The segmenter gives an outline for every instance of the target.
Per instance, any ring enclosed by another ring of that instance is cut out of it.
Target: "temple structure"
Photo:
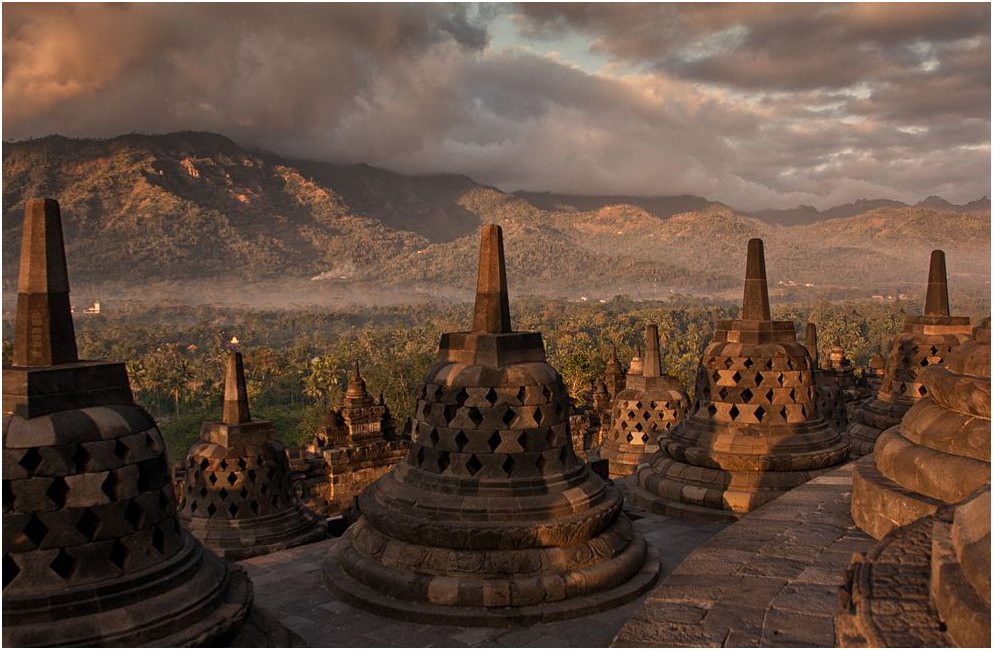
[[[813,359],[796,338],[793,322],[771,320],[762,240],[753,238],[748,244],[743,306],[739,319],[718,322],[715,340],[704,350],[698,369],[692,413],[671,430],[648,467],[639,470],[637,485],[630,487],[628,494],[633,501],[654,512],[690,518],[733,520],[845,461],[850,448],[843,432],[836,431],[816,409]]]
[[[645,355],[640,373],[629,373],[626,379],[626,388],[619,393],[613,401],[609,430],[601,451],[601,457],[608,460],[609,476],[614,479],[627,476],[636,471],[639,465],[648,461],[659,448],[659,441],[677,423],[684,418],[689,405],[689,398],[681,388],[676,378],[662,373],[657,324],[649,324],[645,332]]]
[[[865,387],[862,391],[875,395],[881,387],[883,378],[885,371],[885,360],[879,346],[870,358],[868,366],[862,368],[862,377]]]
[[[618,393],[624,390],[626,382],[626,374],[618,358],[616,346],[612,344],[610,358],[606,364],[604,376],[604,381],[608,397],[608,402],[611,403]],[[607,411],[610,411],[608,403]]]
[[[950,317],[944,251],[934,250],[931,255],[924,316],[906,316],[904,331],[895,337],[889,351],[885,370],[878,393],[855,410],[848,428],[854,458],[872,453],[877,438],[881,432],[899,423],[904,414],[926,394],[920,375],[923,370],[930,365],[939,364],[953,347],[968,339],[971,329],[969,317]]]
[[[913,405],[898,425],[885,430],[877,439],[874,454],[859,461],[853,474],[852,517],[858,526],[878,540],[892,529],[933,513],[941,506],[958,502],[990,481],[990,321],[987,317],[976,329],[972,340],[954,347],[947,353],[943,364],[930,366],[920,375],[927,396]]]
[[[609,419],[609,408],[610,400],[606,385],[603,379],[597,378],[592,381],[590,396],[591,404],[585,407],[578,407],[571,405],[571,414],[569,419],[570,429],[574,450],[578,458],[587,462],[595,459],[598,450],[602,442],[603,431]]]
[[[324,566],[325,581],[343,600],[383,615],[429,623],[499,626],[563,619],[607,609],[637,597],[656,581],[660,565],[656,554],[621,512],[622,497],[575,456],[569,432],[568,396],[559,373],[547,363],[540,333],[512,331],[501,229],[491,224],[483,228],[475,308],[471,331],[442,334],[437,362],[427,373],[419,394],[411,448],[406,458],[359,497],[361,516],[331,550]]]
[[[846,405],[846,394],[842,389],[844,375],[840,376],[834,372],[830,362],[821,367],[817,341],[817,329],[815,323],[808,322],[805,329],[804,347],[808,350],[815,372],[815,410],[823,416],[837,431],[843,431],[847,428]]]
[[[208,551],[180,525],[163,440],[152,418],[134,402],[124,364],[78,360],[69,296],[69,288],[59,206],[52,198],[27,200],[22,243],[12,366],[3,366],[3,645],[8,646],[64,646],[211,645],[224,642],[240,629],[252,605],[252,586],[246,575]]]
[[[842,611],[837,618],[838,641],[842,646],[939,646],[988,647],[990,643],[990,489],[991,470],[990,403],[991,323],[987,317],[975,328],[972,339],[949,350],[941,365],[929,365],[920,375],[927,395],[910,408],[898,425],[884,431],[877,439],[874,453],[856,462],[853,476],[852,517],[856,524],[881,542],[867,554],[856,556],[847,572]]]
[[[293,491],[287,455],[270,421],[251,418],[241,352],[231,351],[227,359],[222,420],[203,423],[199,442],[190,449],[187,458],[183,496],[180,506],[180,516],[192,534],[214,552],[229,560],[239,560],[319,540],[325,536],[327,529],[326,519],[304,506]]]
[[[328,478],[327,506],[324,513],[330,516],[343,513],[351,509],[357,495],[387,472],[404,457],[409,448],[409,442],[402,437],[397,430],[395,422],[381,395],[378,401],[368,393],[365,381],[361,376],[359,364],[355,361],[342,406],[329,412],[312,440],[305,448],[307,454],[323,457]]]

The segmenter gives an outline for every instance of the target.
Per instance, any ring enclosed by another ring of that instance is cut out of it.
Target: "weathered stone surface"
[[[925,316],[907,316],[903,332],[894,338],[890,348],[878,393],[854,411],[848,429],[852,447],[852,457],[856,458],[871,453],[881,432],[898,424],[910,408],[928,394],[923,382],[923,372],[928,368],[942,363],[953,348],[969,339],[972,328],[968,317],[949,316],[944,252],[935,249],[932,253],[925,305]]]
[[[230,352],[227,363],[222,422],[204,422],[199,442],[192,447],[187,457],[180,515],[190,532],[206,546],[226,559],[238,560],[318,540],[326,534],[326,520],[302,504],[291,486],[289,463],[282,444],[277,440],[271,422],[250,417],[241,353]]]
[[[484,331],[443,335],[436,365],[428,371],[420,391],[408,456],[358,497],[362,516],[336,544],[324,565],[325,583],[346,601],[386,616],[435,623],[498,626],[582,616],[626,602],[648,589],[658,577],[658,558],[621,513],[622,498],[575,456],[570,434],[568,396],[558,373],[546,363],[540,334],[505,331],[506,287],[504,276],[490,270],[503,268],[501,233],[498,227],[484,229],[477,313],[486,313],[473,327]],[[499,295],[493,295],[492,277],[500,276]]]
[[[638,646],[675,647],[689,643],[710,647],[831,646],[835,645],[835,627],[832,613],[836,610],[843,571],[854,553],[866,551],[874,541],[854,527],[848,514],[847,498],[851,488],[851,463],[818,477],[742,517],[690,553],[650,594],[641,609],[627,621],[611,644],[616,647]]]
[[[656,513],[692,518],[734,519],[739,517],[846,460],[849,448],[845,434],[831,426],[818,410],[813,363],[807,350],[797,342],[792,322],[750,319],[719,322],[714,342],[705,349],[698,368],[694,399],[689,416],[671,429],[648,466],[638,471],[638,483],[627,494],[637,504]],[[750,241],[747,268],[744,313],[752,315],[769,313],[764,273],[761,240]]]
[[[879,436],[873,457],[857,464],[852,501],[852,517],[861,528],[879,539],[892,529],[934,512],[943,504],[956,502],[990,482],[990,418],[989,414],[990,372],[989,317],[975,328],[971,341],[958,345],[947,354],[949,365],[930,366],[922,374],[922,386],[927,397],[915,403],[899,423]]]
[[[252,603],[252,586],[243,572],[230,568],[180,527],[164,444],[152,418],[133,402],[123,365],[76,360],[70,312],[29,308],[31,334],[15,333],[15,365],[4,367],[3,462],[3,644],[9,646],[67,646],[206,645],[223,642],[241,626]],[[28,201],[19,292],[45,302],[45,292],[64,293],[68,308],[68,286],[57,203],[49,199]],[[7,400],[8,383],[17,387],[16,398]],[[96,390],[87,390],[96,378]]]
[[[626,476],[632,473],[658,451],[660,441],[674,425],[684,418],[690,401],[673,376],[662,374],[657,325],[647,325],[645,335],[646,345],[641,374],[631,373],[625,378],[626,386],[613,400],[609,429],[600,456],[608,460],[610,477],[615,478]]]

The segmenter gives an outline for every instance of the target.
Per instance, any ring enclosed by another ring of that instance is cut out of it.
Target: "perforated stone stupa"
[[[601,457],[607,459],[610,478],[618,478],[632,474],[640,464],[648,461],[659,448],[659,440],[677,423],[684,418],[689,405],[689,398],[680,386],[676,377],[662,373],[657,324],[649,324],[645,332],[645,354],[640,374],[631,373],[627,376],[625,389],[618,393],[613,402],[609,430],[601,452]]]
[[[892,529],[933,513],[942,505],[958,502],[990,481],[991,469],[990,370],[990,319],[986,318],[976,327],[972,340],[948,350],[943,364],[930,366],[919,375],[927,394],[909,409],[899,424],[884,431],[876,441],[874,454],[859,461],[853,474],[852,517],[858,526],[874,537],[880,538]]]
[[[846,407],[846,394],[842,389],[844,374],[840,377],[833,372],[830,362],[823,369],[819,363],[819,354],[817,342],[817,331],[816,324],[808,322],[805,329],[804,347],[808,350],[815,372],[815,409],[834,427],[840,431],[844,431],[847,426]]]
[[[944,251],[936,250],[931,252],[924,316],[906,316],[904,331],[895,337],[890,348],[882,381],[877,395],[856,409],[848,428],[854,458],[872,453],[877,438],[881,432],[897,424],[910,407],[926,395],[926,389],[921,379],[921,372],[930,365],[941,363],[951,349],[969,338],[971,327],[969,318],[950,316]]]
[[[359,497],[361,517],[338,542],[323,565],[326,584],[348,602],[380,614],[427,623],[498,626],[569,618],[601,611],[637,597],[657,580],[658,557],[621,512],[622,495],[593,473],[575,455],[570,438],[566,389],[558,372],[547,363],[540,333],[512,331],[501,232],[498,226],[483,227],[475,310],[471,331],[442,334],[437,362],[427,373],[418,397],[411,449],[406,458]]]
[[[303,505],[295,494],[291,485],[288,459],[270,421],[252,418],[249,410],[242,354],[232,351],[227,358],[222,421],[204,421],[199,442],[191,448],[187,457],[185,486],[181,505],[181,517],[188,528],[205,546],[229,560],[239,560],[319,540],[326,536],[326,520]]]
[[[695,396],[690,415],[671,430],[648,467],[639,470],[637,486],[630,486],[629,497],[638,504],[657,513],[693,518],[733,520],[845,461],[850,450],[843,432],[836,431],[815,408],[814,366],[806,349],[797,342],[793,322],[771,320],[762,241],[754,238],[748,244],[743,307],[739,319],[718,322],[714,340],[704,351],[698,367]]]
[[[361,376],[358,362],[354,362],[342,408],[330,411],[305,451],[323,458],[328,476],[327,515],[341,514],[352,508],[355,497],[399,462],[409,450],[409,444],[396,429],[396,423],[381,396],[378,402],[369,394],[364,380]]]
[[[202,645],[222,643],[240,628],[252,604],[252,587],[246,575],[203,548],[197,540],[180,527],[162,438],[152,418],[134,402],[124,364],[78,360],[69,300],[69,288],[58,202],[51,199],[32,199],[26,202],[12,365],[3,367],[3,640],[4,646],[71,646]]]

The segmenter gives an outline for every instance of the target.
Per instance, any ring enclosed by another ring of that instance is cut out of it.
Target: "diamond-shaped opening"
[[[745,362],[744,360],[743,364],[746,369],[750,369],[754,364],[753,360],[750,358],[746,357]]]
[[[482,422],[484,418],[482,414],[477,407],[474,407],[469,408],[468,416],[471,421],[478,427]]]
[[[239,496],[243,499],[247,498],[248,494],[249,496],[249,491],[245,488],[243,486],[239,492]]]
[[[237,474],[234,472],[230,472],[227,477],[227,481],[229,485],[233,485],[237,482],[238,478]]]
[[[770,402],[772,401],[774,397],[774,393],[773,389],[768,389],[765,394],[765,399]]]
[[[727,396],[728,392],[726,387],[721,387],[719,391],[718,392],[718,396],[722,401],[726,401]]]
[[[435,390],[434,393],[434,397],[435,401],[440,401],[443,395],[444,391],[442,386],[438,385],[437,385]]]
[[[32,447],[26,451],[19,461],[19,464],[30,473],[34,471],[42,461],[42,457],[40,453],[36,448]]]
[[[419,467],[423,466],[425,454],[424,453],[424,448],[420,447],[416,455],[416,463]]]
[[[239,510],[239,508],[236,503],[231,503],[227,509],[229,513],[232,517],[236,517]]]
[[[469,473],[473,476],[481,470],[483,466],[475,454],[472,454],[466,464],[466,468]]]
[[[467,444],[468,444],[469,440],[464,431],[460,430],[456,436],[454,441],[459,451],[462,451]]]
[[[736,420],[739,414],[740,416],[740,412],[737,408],[736,405],[732,405],[732,406],[729,412],[729,415],[732,420]]]
[[[638,422],[634,425],[635,430],[636,430],[640,432],[644,430],[642,423]]]
[[[121,460],[126,460],[129,453],[129,448],[118,438],[115,442],[114,451],[114,455]]]
[[[3,588],[6,588],[16,577],[20,572],[20,568],[10,555],[5,553],[3,557],[2,574],[3,584]]]
[[[735,382],[736,383],[740,381],[741,377],[740,372],[736,371],[735,371],[731,378],[733,382]]]
[[[129,555],[128,549],[119,540],[115,540],[111,548],[109,555],[109,560],[120,569],[124,569]]]
[[[93,539],[100,525],[100,520],[90,508],[86,508],[77,522],[76,527],[81,534],[89,540]]]
[[[923,367],[927,367],[929,364],[928,358],[923,358],[920,362],[919,366]]]
[[[432,427],[429,435],[429,439],[432,444],[435,448],[440,440],[440,436],[435,427]]]
[[[535,462],[536,467],[540,473],[544,473],[547,462],[543,454],[539,454]]]
[[[217,508],[215,504],[211,503],[206,508],[208,515],[208,516],[212,516],[217,512]]]
[[[124,517],[131,525],[137,531],[141,526],[143,514],[143,510],[136,500],[131,500],[125,510]]]
[[[199,492],[199,493],[201,497],[206,497],[208,493],[206,486],[202,486]]]
[[[47,526],[38,518],[36,514],[32,514],[31,518],[28,521],[23,530],[24,534],[32,543],[37,549],[48,534],[49,530]]]
[[[72,461],[74,465],[76,472],[81,473],[85,471],[86,466],[90,459],[91,455],[84,445],[80,444],[76,448],[72,456]]]
[[[626,437],[627,442],[630,443],[634,440],[633,435],[630,433],[628,433]]]
[[[195,513],[198,508],[198,503],[194,500],[193,499],[190,503],[189,508],[191,513]]]
[[[165,550],[165,536],[160,525],[156,525],[153,530],[152,537],[152,545],[160,554],[164,554]]]
[[[498,394],[495,388],[490,388],[487,392],[484,397],[485,399],[491,406],[495,404],[498,398]]]
[[[651,416],[650,412],[646,410],[642,414],[642,419],[646,421],[650,420]]]
[[[495,431],[489,438],[487,442],[491,452],[495,452],[501,443],[502,442],[502,438],[499,433]]]
[[[64,579],[68,580],[74,572],[77,564],[76,560],[63,549],[60,549],[58,553],[49,566],[55,573]]]
[[[465,387],[463,387],[456,396],[456,402],[460,408],[462,407],[468,399],[469,395]]]
[[[52,482],[46,492],[46,496],[59,508],[64,507],[69,490],[69,488],[63,477],[57,477]]]
[[[761,405],[756,408],[755,415],[758,421],[761,422],[766,412],[765,411],[764,409]]]
[[[13,507],[15,500],[15,496],[12,487],[12,482],[9,480],[2,480],[3,498],[3,508],[5,512],[9,509]]]
[[[544,385],[542,391],[542,393],[546,401],[551,402],[553,397],[553,393],[547,385]]]
[[[921,396],[925,396],[927,394],[927,390],[925,386],[921,385],[918,389],[919,393]]]
[[[730,369],[734,363],[734,359],[730,357],[726,357],[724,360],[724,364],[726,368],[726,369]]]
[[[215,472],[211,472],[208,477],[208,479],[211,485],[212,485],[216,484],[217,480],[218,480]]]
[[[450,459],[449,452],[444,451],[438,454],[437,462],[440,473],[444,473],[450,465]]]
[[[717,408],[714,404],[710,404],[707,408],[708,412],[710,416],[714,416],[717,412]]]
[[[760,372],[756,372],[755,379],[755,383],[757,386],[760,385],[764,377],[762,373]]]
[[[423,404],[422,411],[423,415],[425,418],[430,415],[432,409],[432,405],[430,402],[426,402]]]
[[[794,367],[792,359],[793,358],[787,357],[786,364],[787,368],[793,371]]]
[[[457,415],[458,407],[453,404],[446,404],[444,408],[444,418],[447,424],[451,424]]]
[[[720,378],[720,373],[719,371],[715,371],[712,375],[712,379],[714,383],[715,383],[719,382]]]
[[[219,468],[222,470],[226,469],[228,465],[226,459],[222,459],[219,464]]]
[[[263,483],[262,483],[259,488],[260,494],[265,495],[267,494],[269,490],[268,485],[269,484]]]
[[[275,476],[276,472],[275,468],[270,466],[266,470],[266,475],[269,480],[273,480]]]
[[[201,470],[206,470],[209,465],[210,464],[208,459],[205,458],[201,460],[200,465]]]
[[[218,492],[218,494],[222,500],[226,500],[228,495],[229,494],[225,488],[221,488]]]
[[[248,470],[246,475],[248,480],[253,483],[255,482],[256,478],[256,471],[254,470]]]
[[[767,359],[767,360],[764,365],[767,371],[772,369],[774,364],[773,363],[772,359]]]
[[[778,373],[777,379],[777,383],[781,386],[783,386],[785,382],[785,373]]]
[[[530,450],[527,443],[528,441],[527,431],[523,431],[518,434],[517,438],[517,442],[523,450]]]
[[[505,460],[502,464],[501,467],[505,474],[509,477],[513,476],[513,471],[516,464],[512,456],[508,455]]]
[[[239,458],[237,462],[238,467],[242,470],[245,470],[247,466],[247,462],[245,458]]]
[[[753,394],[747,386],[741,393],[741,397],[746,403],[751,401]]]
[[[551,448],[556,446],[557,440],[557,434],[553,429],[549,428],[546,434],[546,443],[547,447]]]

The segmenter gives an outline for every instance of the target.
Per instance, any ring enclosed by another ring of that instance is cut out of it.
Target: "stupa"
[[[287,455],[270,421],[251,418],[241,352],[231,351],[227,359],[222,419],[203,423],[199,442],[190,449],[187,458],[183,498],[180,504],[180,516],[192,534],[214,552],[229,560],[240,560],[319,540],[326,535],[327,521],[303,505],[293,491]]]
[[[906,316],[904,331],[895,337],[890,348],[880,388],[875,397],[868,400],[855,410],[848,431],[852,447],[852,457],[858,457],[872,453],[877,438],[881,432],[897,424],[910,407],[925,396],[926,391],[920,377],[921,372],[930,365],[939,364],[953,347],[968,339],[971,329],[970,318],[950,316],[944,251],[936,250],[931,252],[924,316]]]
[[[540,333],[512,331],[500,227],[483,226],[477,289],[472,331],[442,334],[436,363],[427,373],[418,397],[411,449],[406,458],[359,497],[361,517],[334,546],[324,565],[325,583],[345,601],[380,614],[425,623],[483,626],[500,626],[563,619],[604,610],[637,597],[658,580],[658,555],[633,528],[621,510],[622,497],[575,456],[570,438],[566,389],[558,372],[547,363]]]
[[[885,372],[885,360],[881,351],[881,347],[877,347],[870,359],[868,365],[862,369],[862,378],[866,386],[865,390],[874,395],[878,392],[882,384],[882,379]]]
[[[609,477],[618,478],[630,475],[642,464],[648,461],[659,448],[659,442],[675,424],[684,418],[689,405],[689,399],[675,377],[662,373],[657,324],[648,324],[645,333],[645,353],[640,374],[630,373],[626,379],[626,386],[613,401],[610,427],[600,455],[608,461]]]
[[[771,320],[762,240],[753,238],[748,244],[743,306],[739,319],[718,322],[714,341],[705,349],[698,367],[695,396],[690,415],[671,430],[649,466],[638,471],[638,486],[630,486],[628,497],[655,513],[701,519],[733,520],[845,461],[850,450],[843,432],[836,431],[815,408],[814,365],[807,350],[797,342],[793,322]]]
[[[309,454],[316,454],[324,459],[328,476],[327,515],[336,515],[351,510],[357,495],[387,472],[405,456],[410,444],[397,431],[395,422],[381,395],[378,401],[369,394],[357,361],[355,361],[342,406],[328,413],[323,424],[305,450]]]
[[[609,416],[609,395],[604,380],[596,377],[591,384],[590,399],[592,403],[584,407],[578,407],[571,405],[571,414],[569,419],[570,429],[574,450],[578,458],[585,461],[595,460],[595,456],[601,443],[604,428]]]
[[[54,199],[27,200],[22,244],[12,365],[3,366],[3,645],[8,646],[161,646],[214,645],[230,639],[244,622],[252,603],[252,586],[244,572],[225,563],[180,527],[163,440],[151,416],[134,403],[125,366],[121,363],[78,360],[70,302],[59,205]]]
[[[612,344],[611,349],[611,356],[606,364],[604,376],[604,381],[609,398],[609,402],[612,402],[616,395],[625,388],[626,378],[626,374],[618,358],[616,346]]]
[[[841,432],[847,428],[846,405],[846,396],[842,389],[837,375],[833,372],[830,362],[821,367],[819,363],[820,359],[817,344],[817,331],[815,323],[808,322],[805,329],[804,346],[811,358],[812,364],[815,369],[815,409],[834,427]]]
[[[874,453],[856,463],[853,476],[852,518],[859,527],[878,539],[893,529],[935,512],[940,506],[958,502],[990,481],[991,455],[990,418],[990,319],[986,318],[976,327],[972,340],[954,347],[946,353],[943,364],[929,366],[920,376],[927,395],[911,407],[898,425],[885,430],[876,441]]]

